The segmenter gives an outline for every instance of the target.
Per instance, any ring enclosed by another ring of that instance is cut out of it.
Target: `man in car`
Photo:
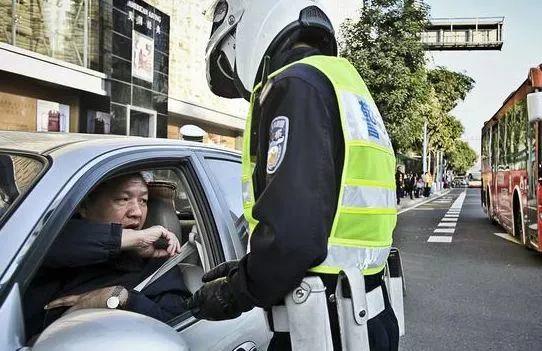
[[[166,259],[180,251],[180,244],[174,233],[161,226],[155,226],[142,230],[147,214],[148,189],[144,178],[138,172],[113,178],[99,185],[80,205],[78,215],[67,223],[50,248],[38,273],[26,293],[24,304],[28,335],[38,333],[68,310],[69,311],[86,308],[119,308],[147,315],[162,321],[166,321],[183,312],[183,299],[189,297],[190,293],[184,284],[180,271],[175,268],[169,271],[140,293],[132,289],[161,266]],[[168,246],[164,249],[156,248],[154,244],[160,238],[164,238]],[[111,305],[112,297],[116,304]]]

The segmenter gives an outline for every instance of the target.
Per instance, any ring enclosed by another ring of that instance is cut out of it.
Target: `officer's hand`
[[[219,278],[227,277],[230,272],[238,267],[240,261],[230,261],[224,262],[220,264],[214,268],[204,274],[202,278],[202,282],[207,283]]]
[[[232,292],[227,278],[219,278],[205,284],[189,299],[185,303],[185,307],[192,312],[195,317],[199,319],[204,319],[214,321],[233,319],[239,317],[243,311],[241,309]]]

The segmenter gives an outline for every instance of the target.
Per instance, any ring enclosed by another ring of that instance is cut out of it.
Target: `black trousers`
[[[399,346],[399,331],[397,319],[391,306],[386,288],[382,278],[382,273],[374,276],[366,277],[366,290],[370,291],[381,285],[384,297],[385,307],[383,312],[368,321],[369,342],[371,351],[397,351]],[[337,307],[335,303],[331,303],[328,298],[328,308],[330,319],[334,350],[338,351],[342,350],[340,338],[340,333],[338,319]],[[279,333],[275,332],[267,351],[286,351],[291,350],[289,333]],[[337,279],[330,275],[319,275],[322,279],[326,287],[326,295],[334,294]]]

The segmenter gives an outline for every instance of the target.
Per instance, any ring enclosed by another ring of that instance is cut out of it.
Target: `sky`
[[[475,86],[464,101],[460,103],[452,113],[463,123],[465,130],[463,137],[479,155],[481,129],[484,122],[492,117],[512,91],[516,90],[528,76],[529,68],[542,63],[542,31],[540,24],[542,9],[542,0],[437,0],[425,0],[431,7],[431,14],[432,18],[443,17],[497,17],[504,16],[503,37],[504,44],[501,51],[476,51],[440,52],[434,51],[427,54],[431,65],[444,66],[452,70],[466,73],[476,81]]]

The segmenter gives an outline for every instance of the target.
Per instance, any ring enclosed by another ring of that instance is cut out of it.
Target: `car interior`
[[[197,291],[202,284],[201,279],[208,266],[200,235],[201,231],[201,227],[197,222],[193,206],[190,201],[190,196],[187,182],[183,174],[178,174],[175,170],[161,169],[144,172],[150,180],[147,183],[149,191],[149,198],[147,206],[148,211],[144,229],[154,225],[161,225],[175,233],[181,245],[190,244],[194,245],[197,249],[197,255],[193,254],[178,264],[181,271],[185,284],[192,294]]]
[[[200,288],[202,284],[201,279],[205,271],[209,269],[210,263],[206,248],[206,239],[205,227],[202,223],[202,216],[196,205],[195,195],[190,188],[187,178],[181,169],[175,168],[138,169],[147,183],[148,191],[147,214],[143,229],[156,225],[160,225],[166,228],[177,236],[181,246],[192,246],[196,250],[191,250],[189,255],[177,264],[179,268],[186,287],[192,294]],[[185,313],[168,322],[172,325],[190,317],[190,313]],[[124,174],[116,173],[109,176],[106,180]],[[75,208],[73,216],[79,216]],[[160,246],[160,240],[154,244]],[[133,170],[123,173],[133,173]],[[96,184],[95,188],[100,184]]]

